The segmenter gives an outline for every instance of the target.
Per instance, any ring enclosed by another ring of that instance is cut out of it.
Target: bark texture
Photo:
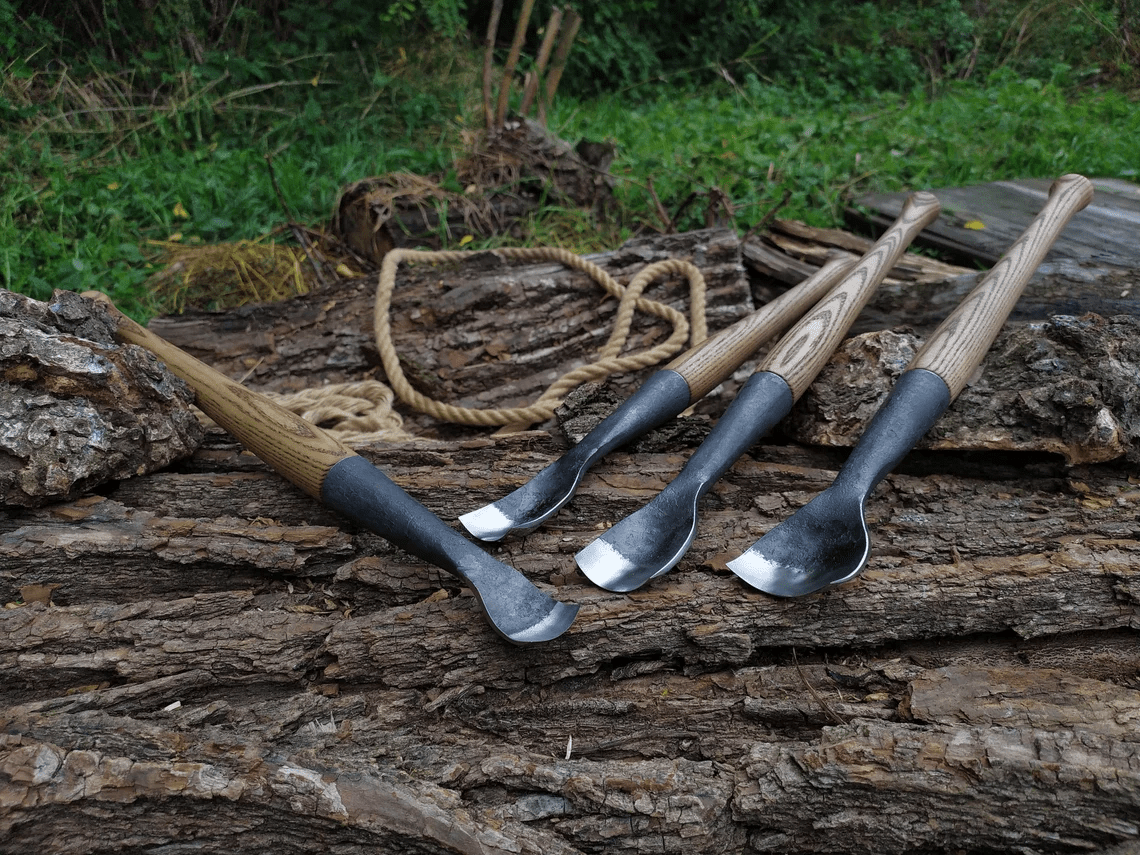
[[[608,340],[617,303],[586,275],[556,263],[524,264],[510,261],[491,252],[474,253],[463,266],[403,265],[398,271],[391,312],[392,340],[409,381],[425,395],[466,407],[508,407],[529,404],[557,377],[589,361]],[[373,329],[375,277],[341,281],[311,297],[270,305],[245,307],[218,314],[200,312],[152,322],[151,329],[201,359],[256,388],[286,392],[317,385],[369,378],[384,379]],[[688,259],[700,269],[707,283],[706,311],[710,330],[718,329],[749,313],[754,306],[736,235],[725,228],[631,241],[618,250],[588,257],[623,285],[651,262],[672,258]],[[638,313],[623,353],[641,350],[668,336],[669,324]],[[689,314],[689,287],[684,277],[669,277],[650,285],[645,295]],[[439,433],[438,423],[413,417],[408,428],[418,433]],[[639,377],[616,378],[619,389],[631,390]]]
[[[35,505],[75,497],[106,482],[160,469],[193,452],[203,433],[191,410],[192,392],[147,351],[116,343],[111,328],[90,314],[85,300],[70,292],[57,292],[50,306],[0,289],[0,504]]]
[[[1063,454],[1070,463],[1100,462],[1126,456],[1140,463],[1140,318],[1123,315],[1108,319],[1091,314],[1078,317],[1057,315],[1044,324],[1009,327],[991,349],[988,358],[954,406],[920,444],[925,448],[1042,451]],[[788,434],[796,440],[813,444],[853,446],[923,342],[912,334],[883,331],[848,339],[800,403],[787,425]]]
[[[640,446],[611,454],[587,474],[574,500],[545,526],[490,550],[582,611],[569,633],[541,647],[509,647],[487,627],[472,596],[448,576],[327,512],[216,430],[178,466],[109,484],[83,498],[39,508],[6,507],[0,518],[0,761],[0,851],[148,851],[486,853],[995,853],[1135,852],[1140,829],[1140,470],[1134,458],[1072,464],[1052,450],[915,450],[867,501],[874,548],[867,571],[848,584],[792,601],[771,598],[741,586],[724,564],[829,483],[847,451],[773,437],[753,448],[704,499],[697,541],[676,569],[629,596],[596,590],[575,570],[572,554],[663,487],[681,468],[710,416],[698,413]],[[361,450],[446,521],[501,497],[564,452],[567,442],[556,428],[494,438],[474,429]],[[328,294],[255,313],[192,317],[182,329],[237,377],[277,353],[277,372],[300,366],[295,382],[314,382],[342,371],[330,353],[365,354],[349,282],[343,299]],[[1093,378],[1106,407],[1106,343],[1137,334],[1130,321],[1085,318],[1006,332],[1011,351],[1049,347],[1074,378]],[[994,391],[1029,375],[997,347],[982,374]],[[268,329],[303,328],[295,364],[266,346]],[[409,352],[427,355],[435,330],[428,326]],[[615,396],[616,382],[581,394]],[[581,405],[572,399],[561,416],[572,421]],[[984,429],[964,420],[954,437]],[[1135,414],[1135,390],[1119,412]]]

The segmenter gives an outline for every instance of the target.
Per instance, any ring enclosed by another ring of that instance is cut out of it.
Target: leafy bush
[[[1091,74],[1104,74],[1134,86],[1140,39],[1129,37],[1140,21],[1140,11],[1116,0],[995,0],[982,4],[967,4],[957,0],[862,0],[723,0],[715,4],[696,4],[682,0],[583,0],[576,4],[583,16],[583,26],[565,77],[566,90],[587,98],[656,80],[692,76],[704,83],[723,76],[736,79],[750,72],[764,79],[796,82],[823,90],[839,87],[855,93],[877,90],[904,92],[917,84],[936,86],[949,79],[987,75],[1004,65],[1025,76],[1058,80],[1071,71],[1069,82],[1080,83]],[[535,21],[545,20],[541,3]],[[473,13],[487,5],[473,4]]]
[[[702,5],[676,0],[663,2],[586,0],[579,5],[585,21],[568,69],[567,84],[575,94],[590,96],[666,77],[693,75],[704,83],[718,76],[738,77],[750,72],[762,77],[811,82],[822,78],[857,92],[870,88],[905,90],[917,82],[953,74],[966,65],[974,44],[972,33],[974,24],[956,0],[927,0],[919,3],[853,2],[846,0],[810,0],[801,3],[784,0],[732,0]]]

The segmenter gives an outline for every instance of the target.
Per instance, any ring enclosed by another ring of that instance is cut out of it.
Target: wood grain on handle
[[[675,370],[688,384],[690,391],[690,404],[700,400],[765,342],[778,335],[825,295],[851,268],[856,260],[852,256],[843,255],[830,259],[808,278],[745,318],[735,323],[678,357],[664,368]]]
[[[883,279],[918,233],[937,218],[940,212],[940,205],[934,194],[919,191],[908,199],[898,218],[856,265],[849,275],[783,337],[759,368],[780,375],[789,386],[796,400],[800,397],[826,362]]]
[[[935,331],[911,363],[911,368],[922,368],[938,374],[948,385],[952,400],[958,395],[994,340],[1032,275],[1044,258],[1052,244],[1074,215],[1088,205],[1095,193],[1091,182],[1083,176],[1069,173],[1056,180],[1050,188],[1048,200],[1035,219],[970,294]]]
[[[106,305],[116,323],[118,336],[125,341],[148,349],[166,363],[170,370],[195,390],[198,406],[269,466],[315,498],[321,499],[321,487],[328,472],[337,462],[356,453],[324,431],[283,408],[268,398],[245,388],[120,313],[105,294],[93,292],[83,294]]]

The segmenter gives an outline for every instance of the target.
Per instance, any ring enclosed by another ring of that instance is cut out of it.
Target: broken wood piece
[[[565,17],[565,23],[554,55],[553,64],[545,82],[543,98],[539,102],[538,114],[539,122],[545,127],[546,121],[546,116],[550,109],[567,62],[570,51],[582,21],[580,13],[574,7],[569,7]]]
[[[497,105],[494,124],[489,130],[497,132],[503,127],[508,109],[510,92],[513,82],[514,71],[521,53],[521,49],[525,40],[527,26],[534,7],[534,0],[522,0],[515,32],[504,68]]]
[[[394,248],[455,246],[462,237],[520,236],[520,220],[544,202],[555,202],[589,210],[605,210],[612,198],[613,178],[608,172],[614,146],[582,140],[575,146],[550,134],[542,125],[524,117],[506,122],[493,134],[475,135],[470,154],[457,165],[456,181],[466,189],[462,193],[442,187],[436,179],[407,173],[394,173],[362,179],[343,188],[334,209],[332,231],[355,254],[378,266],[387,252]]]
[[[1043,179],[1019,179],[963,187],[939,189],[934,191],[943,203],[944,215],[919,240],[919,244],[940,250],[966,262],[975,261],[986,267],[992,266],[1028,224],[1045,201],[1051,181]],[[1120,181],[1092,179],[1096,190],[1092,203],[1075,217],[1051,249],[1046,261],[1071,259],[1109,267],[1134,268],[1140,265],[1140,251],[1136,236],[1140,227],[1140,187]],[[856,206],[844,212],[848,222],[882,229],[896,217],[907,193],[867,195],[856,200]],[[870,214],[864,214],[859,208],[870,208]]]
[[[811,261],[818,266],[826,260],[830,248],[841,249],[860,256],[867,252],[873,244],[873,240],[839,230],[814,228],[798,222],[789,220],[776,220],[767,237],[777,246],[791,254]],[[892,270],[889,278],[897,281],[922,282],[942,281],[974,270],[948,264],[931,257],[910,252],[901,258]]]
[[[1140,317],[1140,267],[1103,266],[1064,258],[1041,265],[1009,317],[1012,322],[1043,322],[1053,315],[1080,315],[1091,312],[1107,317],[1124,314]],[[905,325],[920,330],[934,328],[973,289],[982,274],[944,264],[910,252],[887,279],[853,328],[858,333]],[[814,230],[789,221],[778,221],[777,226],[799,236],[775,233],[766,237],[752,237],[742,247],[746,267],[761,282],[795,285],[815,271],[832,248],[857,247],[866,239],[835,230]]]
[[[873,240],[845,231],[812,227],[798,221],[776,219],[764,235],[751,237],[745,243],[744,253],[754,270],[790,284],[796,284],[824,263],[831,252],[837,249],[861,256],[871,248]],[[953,277],[973,272],[972,269],[950,265],[933,258],[909,252],[895,265],[885,282],[890,283],[924,283],[944,281]]]
[[[492,104],[493,92],[493,82],[492,78],[494,59],[494,52],[498,29],[503,6],[503,0],[493,0],[492,6],[484,41],[484,46],[482,91],[484,122],[485,128],[490,129],[494,123],[494,109]]]
[[[529,72],[526,77],[522,99],[519,109],[519,115],[526,116],[530,111],[537,93],[540,80],[543,76],[562,22],[563,8],[555,6],[552,10],[545,28],[542,42],[536,56],[533,70]]]
[[[1140,374],[1140,318],[1125,315],[1107,319],[1087,314],[1081,317],[1058,316],[1041,325],[1006,326],[971,382],[918,446],[933,449],[1032,451],[1062,454],[1070,464],[1101,462],[1125,456],[1140,463],[1140,417],[1135,408]],[[781,427],[799,442],[853,447],[922,342],[914,335],[883,330],[846,340]]]
[[[193,395],[163,364],[143,349],[118,345],[108,324],[91,310],[90,305],[73,292],[56,291],[49,304],[0,289],[0,488],[0,505],[36,505],[78,497],[108,481],[144,475],[192,453],[204,433],[190,409]]]

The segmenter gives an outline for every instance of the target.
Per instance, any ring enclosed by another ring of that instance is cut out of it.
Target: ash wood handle
[[[745,318],[730,326],[678,357],[665,367],[678,373],[688,384],[690,391],[690,404],[700,400],[722,381],[765,342],[782,332],[829,291],[853,266],[855,259],[847,254],[830,259],[808,278]]]
[[[144,347],[164,361],[171,370],[195,390],[198,406],[267,464],[314,498],[321,499],[321,487],[329,470],[342,459],[356,455],[353,451],[322,430],[281,407],[266,397],[245,388],[123,315],[105,294],[87,291],[84,295],[104,304],[117,324],[117,333],[124,341]]]
[[[1048,200],[1033,221],[977,286],[936,330],[911,363],[911,368],[922,368],[938,374],[947,384],[952,399],[957,396],[990,347],[1029,280],[1058,236],[1075,214],[1087,206],[1093,198],[1094,189],[1088,178],[1075,174],[1067,174],[1057,179],[1050,188]]]
[[[940,212],[940,204],[934,195],[928,192],[917,192],[907,200],[898,218],[862,258],[846,278],[784,336],[758,369],[778,374],[789,385],[795,400],[800,397],[829,358],[855,319],[886,275],[918,233],[937,218]]]

